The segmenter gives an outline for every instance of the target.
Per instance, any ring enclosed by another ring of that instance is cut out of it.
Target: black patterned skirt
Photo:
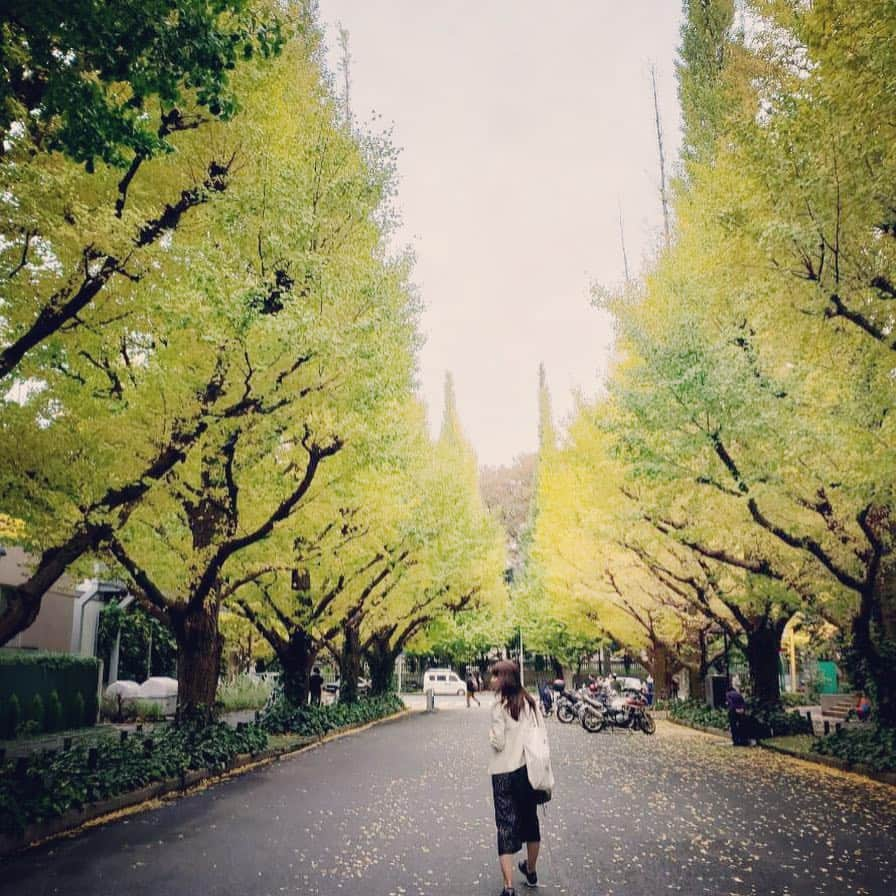
[[[511,855],[520,851],[523,843],[540,842],[540,832],[535,795],[529,782],[526,765],[512,772],[492,775],[492,779],[497,837],[498,855]]]

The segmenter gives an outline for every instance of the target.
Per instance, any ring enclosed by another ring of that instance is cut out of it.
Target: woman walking
[[[492,685],[495,695],[490,733],[492,753],[488,768],[492,778],[499,859],[504,886],[501,896],[515,896],[513,877],[514,855],[526,844],[528,857],[518,864],[527,886],[535,887],[539,884],[536,869],[541,839],[537,811],[536,794],[529,782],[524,753],[524,736],[526,726],[538,721],[543,724],[536,701],[521,687],[518,664],[508,660],[496,662],[492,670]]]

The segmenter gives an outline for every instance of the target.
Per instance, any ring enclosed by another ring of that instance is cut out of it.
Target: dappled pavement
[[[486,773],[488,708],[466,710],[455,698],[434,715],[415,715],[323,746],[153,810],[43,846],[0,865],[0,894],[198,894],[253,896],[296,893],[318,896],[363,893],[373,896],[485,896],[499,893],[489,782]],[[661,894],[893,894],[896,890],[896,790],[757,750],[734,750],[724,741],[660,722],[656,737],[624,733],[587,735],[581,728],[551,723],[558,787],[542,825],[548,848],[540,865],[544,893],[577,896]]]

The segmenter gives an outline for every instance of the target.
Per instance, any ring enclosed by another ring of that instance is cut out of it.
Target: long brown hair
[[[527,701],[532,711],[536,711],[535,699],[521,686],[519,665],[511,660],[500,660],[494,664],[491,670],[492,677],[496,680],[493,687],[500,695],[502,704],[514,720],[518,722],[524,703]]]

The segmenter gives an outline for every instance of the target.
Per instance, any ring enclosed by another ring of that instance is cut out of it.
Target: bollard
[[[826,736],[830,734],[830,724],[829,720],[824,720],[823,725],[824,735]]]
[[[435,695],[433,689],[426,690],[426,712],[430,713],[435,712]]]

